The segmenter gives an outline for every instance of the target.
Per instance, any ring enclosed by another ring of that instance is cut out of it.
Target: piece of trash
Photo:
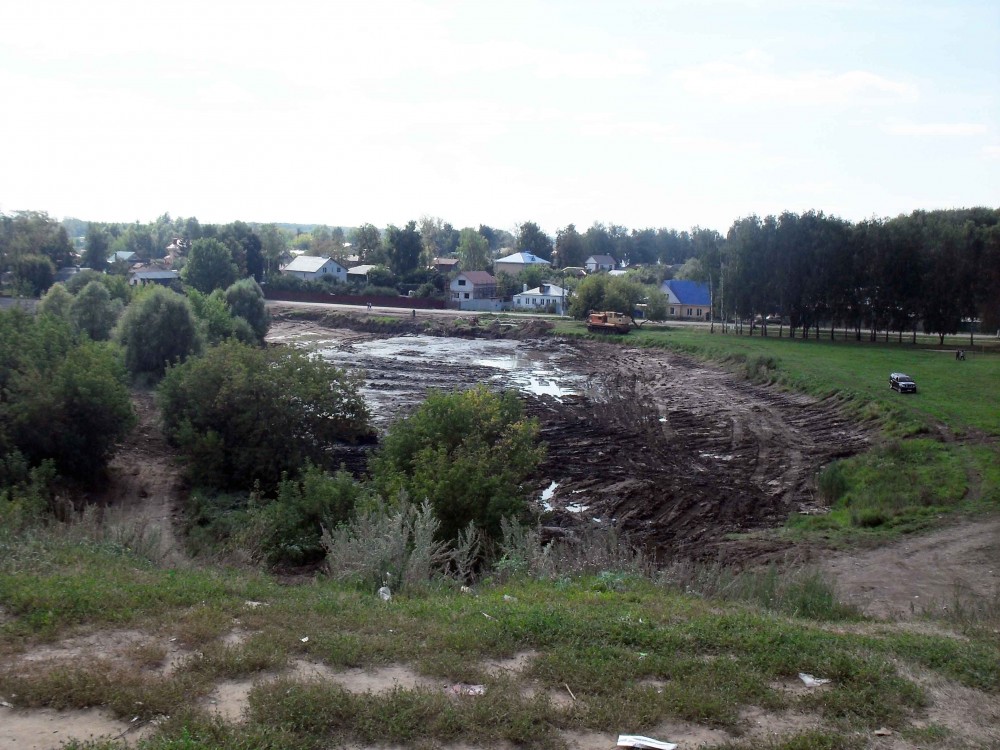
[[[485,685],[473,684],[457,683],[447,688],[447,691],[455,695],[472,696],[480,696],[485,694],[486,690]]]
[[[463,585],[460,589],[460,592],[464,594],[472,594],[473,592],[472,588],[468,586]]]
[[[507,594],[503,594],[503,600],[506,602],[518,602],[517,598]]]
[[[309,637],[307,635],[306,637],[300,638],[300,642],[305,643],[306,643],[309,641]]]
[[[622,747],[645,748],[651,750],[675,750],[677,744],[658,740],[642,736],[630,735],[619,735],[617,743],[617,747]]]
[[[169,643],[170,641],[172,643],[177,641],[177,638],[175,637],[173,637],[169,639]]]
[[[638,652],[638,657],[640,660],[644,659],[648,657],[648,652]]]
[[[816,687],[824,685],[830,682],[830,679],[826,678],[818,678],[806,673],[799,673],[800,680],[808,687]]]
[[[874,731],[873,734],[877,736],[891,736],[893,733],[893,731],[887,728],[883,727]]]
[[[484,617],[490,620],[494,620],[495,618],[488,614],[484,612],[480,613],[483,614]]]
[[[0,700],[0,706],[7,708],[14,708],[13,704],[10,703],[4,700]]]
[[[249,600],[244,602],[244,607],[254,609],[261,606],[266,606],[264,602],[256,601]]]
[[[390,589],[386,585],[379,588],[377,593],[382,600],[387,602],[391,600],[392,596]]]

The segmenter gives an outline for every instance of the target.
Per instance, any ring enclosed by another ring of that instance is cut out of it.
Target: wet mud
[[[485,337],[461,339],[332,328],[312,322],[278,320],[269,340],[311,347],[336,365],[364,372],[364,393],[380,431],[415,408],[432,388],[450,390],[485,383],[498,390],[515,389],[522,395],[527,414],[538,419],[548,454],[531,485],[544,525],[570,531],[583,525],[614,525],[662,560],[677,557],[719,560],[729,564],[783,558],[790,546],[773,536],[746,533],[780,525],[791,512],[820,512],[815,493],[815,473],[829,461],[864,450],[868,436],[830,405],[808,397],[753,385],[726,372],[668,351],[632,348],[615,343],[547,337],[515,341]],[[340,458],[351,471],[364,472],[365,449],[351,449]]]

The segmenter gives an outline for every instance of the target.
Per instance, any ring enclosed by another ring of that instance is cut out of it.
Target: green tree
[[[573,224],[569,224],[566,228],[557,231],[554,258],[559,268],[572,267],[583,267],[587,257],[582,236],[577,231]]]
[[[515,246],[515,250],[519,252],[528,252],[546,260],[550,260],[553,249],[552,239],[547,235],[533,222],[528,221],[519,226]]]
[[[82,265],[101,273],[105,270],[110,252],[110,238],[105,228],[99,224],[91,222],[87,227],[84,253],[82,259]]]
[[[263,342],[270,324],[270,318],[267,309],[263,292],[257,282],[250,277],[236,282],[225,290],[224,297],[225,301],[232,315],[243,319],[249,324],[259,342]]]
[[[422,250],[421,237],[417,230],[415,221],[409,221],[403,230],[390,224],[386,232],[385,245],[390,267],[397,276],[404,276],[418,269]]]
[[[523,514],[526,506],[521,484],[536,468],[544,455],[544,447],[538,444],[538,425],[536,420],[524,418],[520,400],[512,392],[497,396],[481,385],[465,392],[451,393],[432,392],[415,413],[391,426],[371,466],[374,485],[385,498],[396,498],[401,490],[417,501],[429,500],[441,525],[440,532],[443,538],[454,538],[472,522],[489,534],[499,536],[501,518]]]
[[[128,432],[134,419],[119,356],[110,346],[85,340],[78,344],[68,320],[45,314],[33,316],[16,309],[0,313],[0,464],[15,454],[25,456],[35,465],[52,460],[63,473],[85,478],[93,477],[104,468],[114,446]],[[0,467],[0,476],[8,473]]]
[[[125,365],[133,375],[143,375],[159,379],[169,364],[181,361],[200,350],[201,343],[190,305],[183,296],[162,287],[153,287],[143,293],[127,307],[121,318],[117,331],[117,339],[125,349]]]
[[[25,254],[14,259],[11,266],[16,285],[26,293],[32,296],[39,296],[52,285],[55,271],[51,260],[47,256],[36,254]]]
[[[50,287],[40,301],[38,308],[38,313],[50,315],[66,321],[70,320],[70,307],[74,298],[67,290],[66,286],[61,283],[56,283]]]
[[[577,319],[585,319],[591,311],[603,310],[606,285],[609,277],[605,274],[598,274],[586,277],[578,285],[570,304],[570,315]]]
[[[11,416],[19,449],[34,462],[51,459],[61,473],[82,478],[96,477],[106,466],[117,443],[127,435],[135,419],[120,359],[114,349],[103,343],[85,341],[69,350],[64,358],[51,370],[35,369],[20,382],[21,398],[16,400]]]
[[[359,258],[361,263],[368,264],[382,263],[386,260],[383,250],[381,233],[372,223],[366,223],[352,231],[350,240],[352,244],[352,248]]]
[[[78,330],[85,333],[94,341],[103,341],[108,339],[122,310],[121,300],[113,299],[104,284],[96,280],[87,284],[72,301],[70,308],[70,315]]]
[[[261,226],[258,230],[261,243],[261,251],[264,261],[265,278],[269,278],[274,274],[278,273],[283,258],[288,250],[289,243],[287,233],[279,228],[276,224],[271,223]]]
[[[217,239],[200,239],[193,243],[186,263],[182,271],[182,278],[185,283],[201,292],[208,294],[215,289],[224,289],[236,281],[238,274],[237,266],[233,261],[230,249]]]
[[[168,439],[184,453],[194,481],[203,486],[232,489],[253,487],[257,481],[266,487],[275,487],[285,472],[294,475],[309,462],[325,467],[331,461],[328,448],[335,443],[368,440],[372,437],[367,407],[359,392],[360,379],[294,348],[261,349],[229,341],[181,364],[170,368],[159,387],[158,396],[164,418],[164,429]]]
[[[249,344],[258,345],[260,340],[250,325],[245,319],[233,315],[226,302],[223,290],[215,290],[208,296],[192,289],[186,294],[197,324],[199,336],[207,345],[214,346],[230,338]]]
[[[476,230],[469,228],[461,229],[457,252],[460,262],[461,269],[471,271],[481,271],[489,269],[490,261],[490,252],[488,240]]]

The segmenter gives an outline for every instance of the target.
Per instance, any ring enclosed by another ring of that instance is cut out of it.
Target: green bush
[[[325,468],[330,461],[327,448],[333,443],[369,440],[372,435],[367,407],[358,391],[360,379],[296,349],[261,349],[229,341],[168,370],[158,391],[166,436],[185,456],[192,479],[199,485],[223,489],[249,489],[259,482],[267,489],[275,488],[285,472],[293,476],[309,462]]]
[[[168,365],[182,361],[201,349],[201,341],[190,305],[183,296],[162,287],[154,287],[143,291],[135,301],[127,307],[120,320],[117,332],[117,339],[125,349],[125,363],[129,371],[135,375],[143,375],[159,379]]]
[[[441,523],[441,538],[452,539],[472,521],[490,536],[499,536],[502,517],[522,514],[526,507],[521,484],[535,469],[544,455],[544,448],[537,443],[538,425],[536,420],[524,418],[521,402],[514,393],[493,394],[482,385],[464,392],[449,393],[433,392],[413,415],[392,425],[370,467],[374,484],[384,498],[395,498],[401,491],[419,502],[428,500]]]
[[[245,320],[259,342],[263,342],[270,324],[270,318],[267,309],[262,289],[253,278],[247,278],[236,282],[226,289],[224,293],[225,302],[233,317]]]
[[[341,470],[331,476],[317,467],[309,466],[299,479],[285,479],[280,482],[275,499],[269,502],[252,505],[247,515],[247,524],[237,536],[237,544],[255,560],[265,560],[272,564],[298,564],[314,562],[323,558],[324,548],[321,540],[324,529],[331,529],[351,519],[355,507],[366,495],[364,488],[348,472]]]
[[[60,472],[90,479],[103,470],[116,445],[127,433],[135,420],[118,350],[112,346],[87,340],[77,344],[68,322],[46,315],[36,317],[14,310],[0,315],[0,455],[20,451],[33,466],[52,459]]]

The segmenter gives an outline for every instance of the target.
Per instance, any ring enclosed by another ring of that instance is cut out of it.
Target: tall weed
[[[326,552],[326,566],[328,574],[335,579],[373,587],[385,584],[398,591],[425,585],[437,577],[444,576],[451,556],[445,543],[434,540],[439,524],[428,501],[417,507],[404,500],[390,510],[382,503],[370,511],[357,513],[352,520],[332,530],[324,529],[321,542]]]
[[[502,534],[498,559],[494,565],[495,572],[502,578],[525,576],[541,580],[554,579],[577,575],[591,575],[606,572],[612,572],[651,576],[654,565],[642,550],[634,546],[614,529],[586,529],[573,536],[544,543],[539,530],[527,528],[510,519],[504,519],[501,526]]]

